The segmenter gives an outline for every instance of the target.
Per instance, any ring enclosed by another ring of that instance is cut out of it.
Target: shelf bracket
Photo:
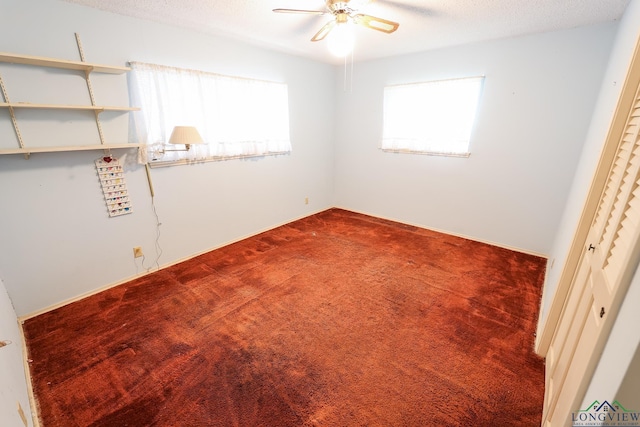
[[[7,90],[1,76],[0,77],[0,87],[5,102],[10,105],[8,107],[13,126],[17,137],[20,148],[25,148],[24,145],[17,121],[13,107],[11,105]],[[25,159],[28,159],[28,155],[25,153]]]
[[[85,72],[85,78],[87,85],[89,93],[92,106],[96,106],[95,98],[90,78],[90,74],[94,67],[89,67]],[[99,115],[101,111],[97,110],[94,110],[95,119],[97,128],[99,135],[101,145],[105,145],[105,140],[102,127],[100,122]],[[85,58],[83,49],[79,34],[74,32],[76,41],[80,56],[81,62],[85,62]]]

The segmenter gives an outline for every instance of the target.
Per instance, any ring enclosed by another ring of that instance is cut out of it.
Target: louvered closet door
[[[631,110],[603,193],[583,251],[582,257],[547,356],[546,365],[545,403],[543,415],[543,426],[571,426],[571,414],[579,409],[582,397],[588,385],[606,339],[602,329],[609,319],[614,320],[622,294],[626,290],[637,262],[640,227],[640,142],[638,136],[640,128],[640,96],[637,92],[634,105]]]

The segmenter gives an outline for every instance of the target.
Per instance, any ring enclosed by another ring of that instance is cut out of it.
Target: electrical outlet
[[[143,256],[142,247],[134,247],[133,250],[134,258],[144,257]]]
[[[305,205],[308,205],[309,203],[309,198],[307,197],[305,197]]]

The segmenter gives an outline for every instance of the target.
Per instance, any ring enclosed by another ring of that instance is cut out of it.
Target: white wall
[[[10,343],[0,349],[0,426],[23,426],[22,421],[18,412],[18,404],[21,406],[28,421],[31,426],[31,411],[28,396],[26,378],[24,370],[24,360],[22,348],[22,339],[17,320],[16,315],[2,280],[0,280],[0,341]]]
[[[337,127],[335,184],[336,204],[342,207],[540,254],[548,254],[551,248],[585,136],[616,28],[615,23],[469,45],[355,64],[353,79],[353,92],[343,92],[342,69],[338,69],[336,116]],[[378,149],[381,136],[383,89],[385,85],[479,75],[486,76],[469,158],[458,158],[384,153]]]
[[[545,320],[559,280],[563,264],[568,254],[580,217],[613,116],[638,38],[640,34],[640,2],[632,1],[628,6],[618,28],[615,41],[612,47],[605,75],[599,87],[599,94],[597,100],[570,190],[566,197],[566,201],[557,232],[549,254],[549,260],[555,260],[554,267],[548,270],[541,313],[541,321]]]
[[[290,155],[249,160],[235,160],[151,170],[156,193],[155,201],[160,221],[162,255],[158,263],[164,265],[333,206],[333,141],[334,67],[182,29],[147,22],[52,0],[0,0],[0,51],[79,60],[73,32],[79,32],[88,62],[124,66],[130,59],[288,83],[293,151]],[[144,168],[134,164],[128,165],[125,174],[135,213],[108,219],[93,161],[102,155],[100,151],[57,154],[34,154],[28,161],[19,156],[0,156],[0,271],[19,317],[128,278],[145,271],[132,257],[132,248],[140,245],[147,256],[145,267],[153,266],[156,226]],[[1,70],[12,101],[88,103],[88,97],[82,76],[55,71],[5,65]],[[99,143],[92,117],[73,112],[66,115],[47,111],[18,117],[26,144],[42,144]],[[128,104],[126,76],[109,76],[92,74],[98,104]],[[103,114],[106,137],[111,143],[127,141],[127,115]],[[6,110],[0,113],[0,146],[17,145]]]

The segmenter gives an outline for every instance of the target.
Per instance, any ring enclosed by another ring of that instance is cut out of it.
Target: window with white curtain
[[[470,139],[482,88],[484,77],[473,77],[389,86],[384,88],[383,134],[381,148],[385,151],[458,156],[468,156]]]
[[[141,107],[140,111],[132,114],[132,119],[130,140],[147,144],[148,161],[157,163],[271,155],[290,152],[288,94],[287,84],[214,74],[207,72],[136,62],[130,62],[132,70],[128,75],[131,88],[132,104]],[[188,151],[170,151],[173,147],[166,145],[174,126],[195,126],[201,135],[205,144],[193,144]]]

